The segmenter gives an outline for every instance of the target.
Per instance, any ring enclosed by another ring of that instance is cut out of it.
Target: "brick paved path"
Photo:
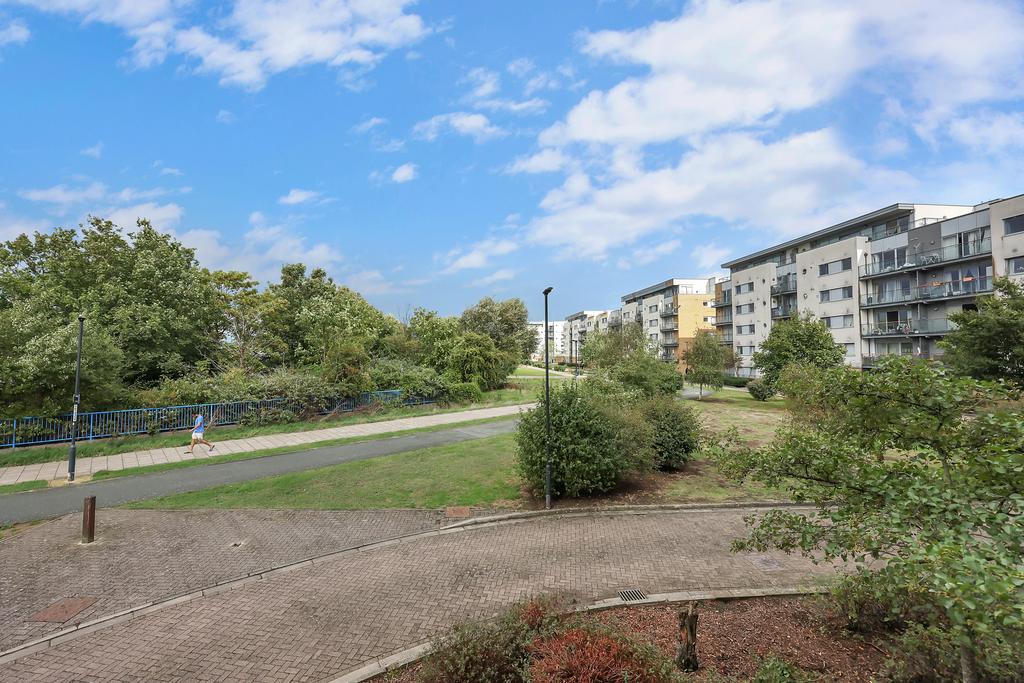
[[[355,511],[258,510],[136,511],[110,509],[102,512],[96,543],[80,545],[81,517],[73,514],[0,541],[0,652],[68,626],[152,601],[198,589],[254,572],[394,536],[438,528],[444,517],[443,511],[411,510]],[[25,621],[28,617],[64,597],[95,597],[98,601],[66,624]]]
[[[534,403],[526,404],[436,414],[344,426],[326,429],[263,436],[215,442],[216,448],[211,454],[204,446],[198,446],[191,456],[186,453],[188,434],[182,433],[182,447],[154,449],[106,456],[77,459],[76,476],[87,476],[102,470],[114,470],[188,460],[295,445],[302,445],[335,439],[382,434],[421,428],[517,414]],[[36,480],[62,480],[67,478],[67,461],[56,461],[47,463],[0,468],[0,485]]]
[[[1,680],[59,681],[106,680],[122,681],[211,680],[325,680],[435,635],[461,619],[487,617],[530,594],[553,592],[585,602],[612,596],[620,589],[635,587],[650,593],[700,589],[805,585],[831,569],[783,555],[736,556],[728,551],[729,541],[743,532],[742,518],[750,509],[726,510],[544,517],[419,538],[395,545],[350,554],[156,612],[67,642],[0,667]]]

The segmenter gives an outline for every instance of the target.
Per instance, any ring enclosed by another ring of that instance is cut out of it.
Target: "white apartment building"
[[[551,358],[566,356],[568,352],[564,333],[566,325],[565,321],[548,321],[548,338],[550,342],[550,352]],[[531,359],[537,361],[544,361],[543,321],[532,321],[528,323],[536,335],[536,345],[534,350],[531,354]]]
[[[752,357],[775,323],[807,310],[828,325],[837,343],[844,347],[848,364],[855,367],[873,367],[883,355],[909,355],[933,359],[941,357],[940,339],[951,329],[948,314],[974,307],[977,295],[992,291],[992,278],[998,274],[1024,278],[1024,195],[971,206],[953,205],[895,204],[723,264],[730,272],[730,278],[714,284],[715,324],[724,342],[735,348],[738,375],[754,375]]]

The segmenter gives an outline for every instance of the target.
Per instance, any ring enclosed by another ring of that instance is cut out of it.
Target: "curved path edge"
[[[9,663],[86,635],[171,607],[201,598],[236,589],[270,577],[328,562],[341,557],[421,539],[500,525],[517,523],[550,516],[603,516],[615,514],[632,514],[639,515],[692,510],[696,512],[729,509],[748,509],[753,512],[783,507],[812,510],[812,506],[787,502],[766,501],[738,503],[639,505],[570,508],[519,512],[474,518],[451,524],[435,530],[416,532],[361,544],[324,554],[287,563],[219,582],[203,588],[148,602],[58,630],[0,653],[0,665]],[[646,600],[623,603],[616,598],[601,601],[586,609],[601,609],[626,604],[672,601],[655,595]],[[726,594],[736,591],[724,590],[720,591],[691,591],[658,595],[710,594],[714,592]],[[674,600],[711,598],[689,598],[681,597]],[[813,592],[804,587],[799,592]],[[722,597],[753,597],[736,595],[726,596]]]
[[[573,613],[598,611],[625,606],[635,606],[692,601],[818,594],[825,592],[823,587],[777,587],[768,589],[751,588],[681,591],[649,595],[646,599],[626,602],[617,597],[602,600],[575,608]],[[434,641],[426,640],[414,646],[373,660],[330,681],[329,683],[360,683],[391,671],[411,664],[430,654]]]

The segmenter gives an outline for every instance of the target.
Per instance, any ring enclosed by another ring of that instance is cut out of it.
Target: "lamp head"
[[[554,288],[550,286],[543,290],[543,294],[546,296],[550,294],[550,293],[553,289]]]

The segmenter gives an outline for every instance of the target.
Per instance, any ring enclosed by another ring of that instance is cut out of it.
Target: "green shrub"
[[[482,401],[483,397],[483,392],[479,385],[475,382],[458,382],[447,385],[446,400],[451,403],[476,403]]]
[[[775,395],[775,390],[771,387],[763,380],[759,378],[752,381],[747,385],[747,390],[754,399],[760,401],[767,401]]]
[[[298,421],[299,417],[295,412],[286,408],[264,408],[248,412],[242,415],[238,423],[247,426],[258,426],[274,424],[284,424]]]
[[[761,660],[755,674],[751,679],[751,683],[801,683],[808,682],[812,679],[805,672],[783,660],[770,656]]]
[[[642,415],[651,428],[651,445],[654,455],[656,468],[667,470],[682,469],[690,460],[694,452],[699,449],[702,430],[701,424],[695,412],[690,406],[672,398],[660,398],[646,401],[641,408]]]
[[[446,397],[449,387],[433,368],[417,365],[409,361],[396,358],[381,358],[373,361],[369,368],[369,376],[375,390],[401,390],[403,398],[421,398],[435,400],[440,400]]]
[[[609,376],[614,380],[639,391],[648,397],[674,394],[683,388],[683,377],[674,364],[658,360],[646,350],[641,349],[627,356],[618,363],[608,369]]]
[[[535,639],[552,631],[557,626],[557,619],[546,602],[533,601],[509,610],[493,622],[464,624],[456,627],[436,644],[432,653],[425,659],[417,677],[419,683],[522,683],[527,681],[530,662],[530,646]]]
[[[727,375],[723,375],[723,381],[724,385],[732,387],[744,388],[751,382],[752,378],[748,377],[742,377]]]
[[[891,657],[882,672],[886,680],[902,682],[961,680],[961,669],[959,650],[955,641],[955,635],[945,628],[912,623],[889,643]],[[976,654],[979,679],[990,683],[1012,683],[1024,680],[1024,659],[1020,654],[1024,649],[1024,635],[1019,632],[997,632],[976,642]]]
[[[566,384],[551,389],[551,425],[552,495],[573,497],[606,492],[615,488],[627,471],[651,469],[653,459],[650,448],[650,429],[636,410],[623,410],[598,399],[591,393]],[[542,400],[536,408],[525,413],[520,421],[516,435],[517,449],[517,470],[529,488],[538,493],[543,492],[545,486],[546,440],[544,404]]]

